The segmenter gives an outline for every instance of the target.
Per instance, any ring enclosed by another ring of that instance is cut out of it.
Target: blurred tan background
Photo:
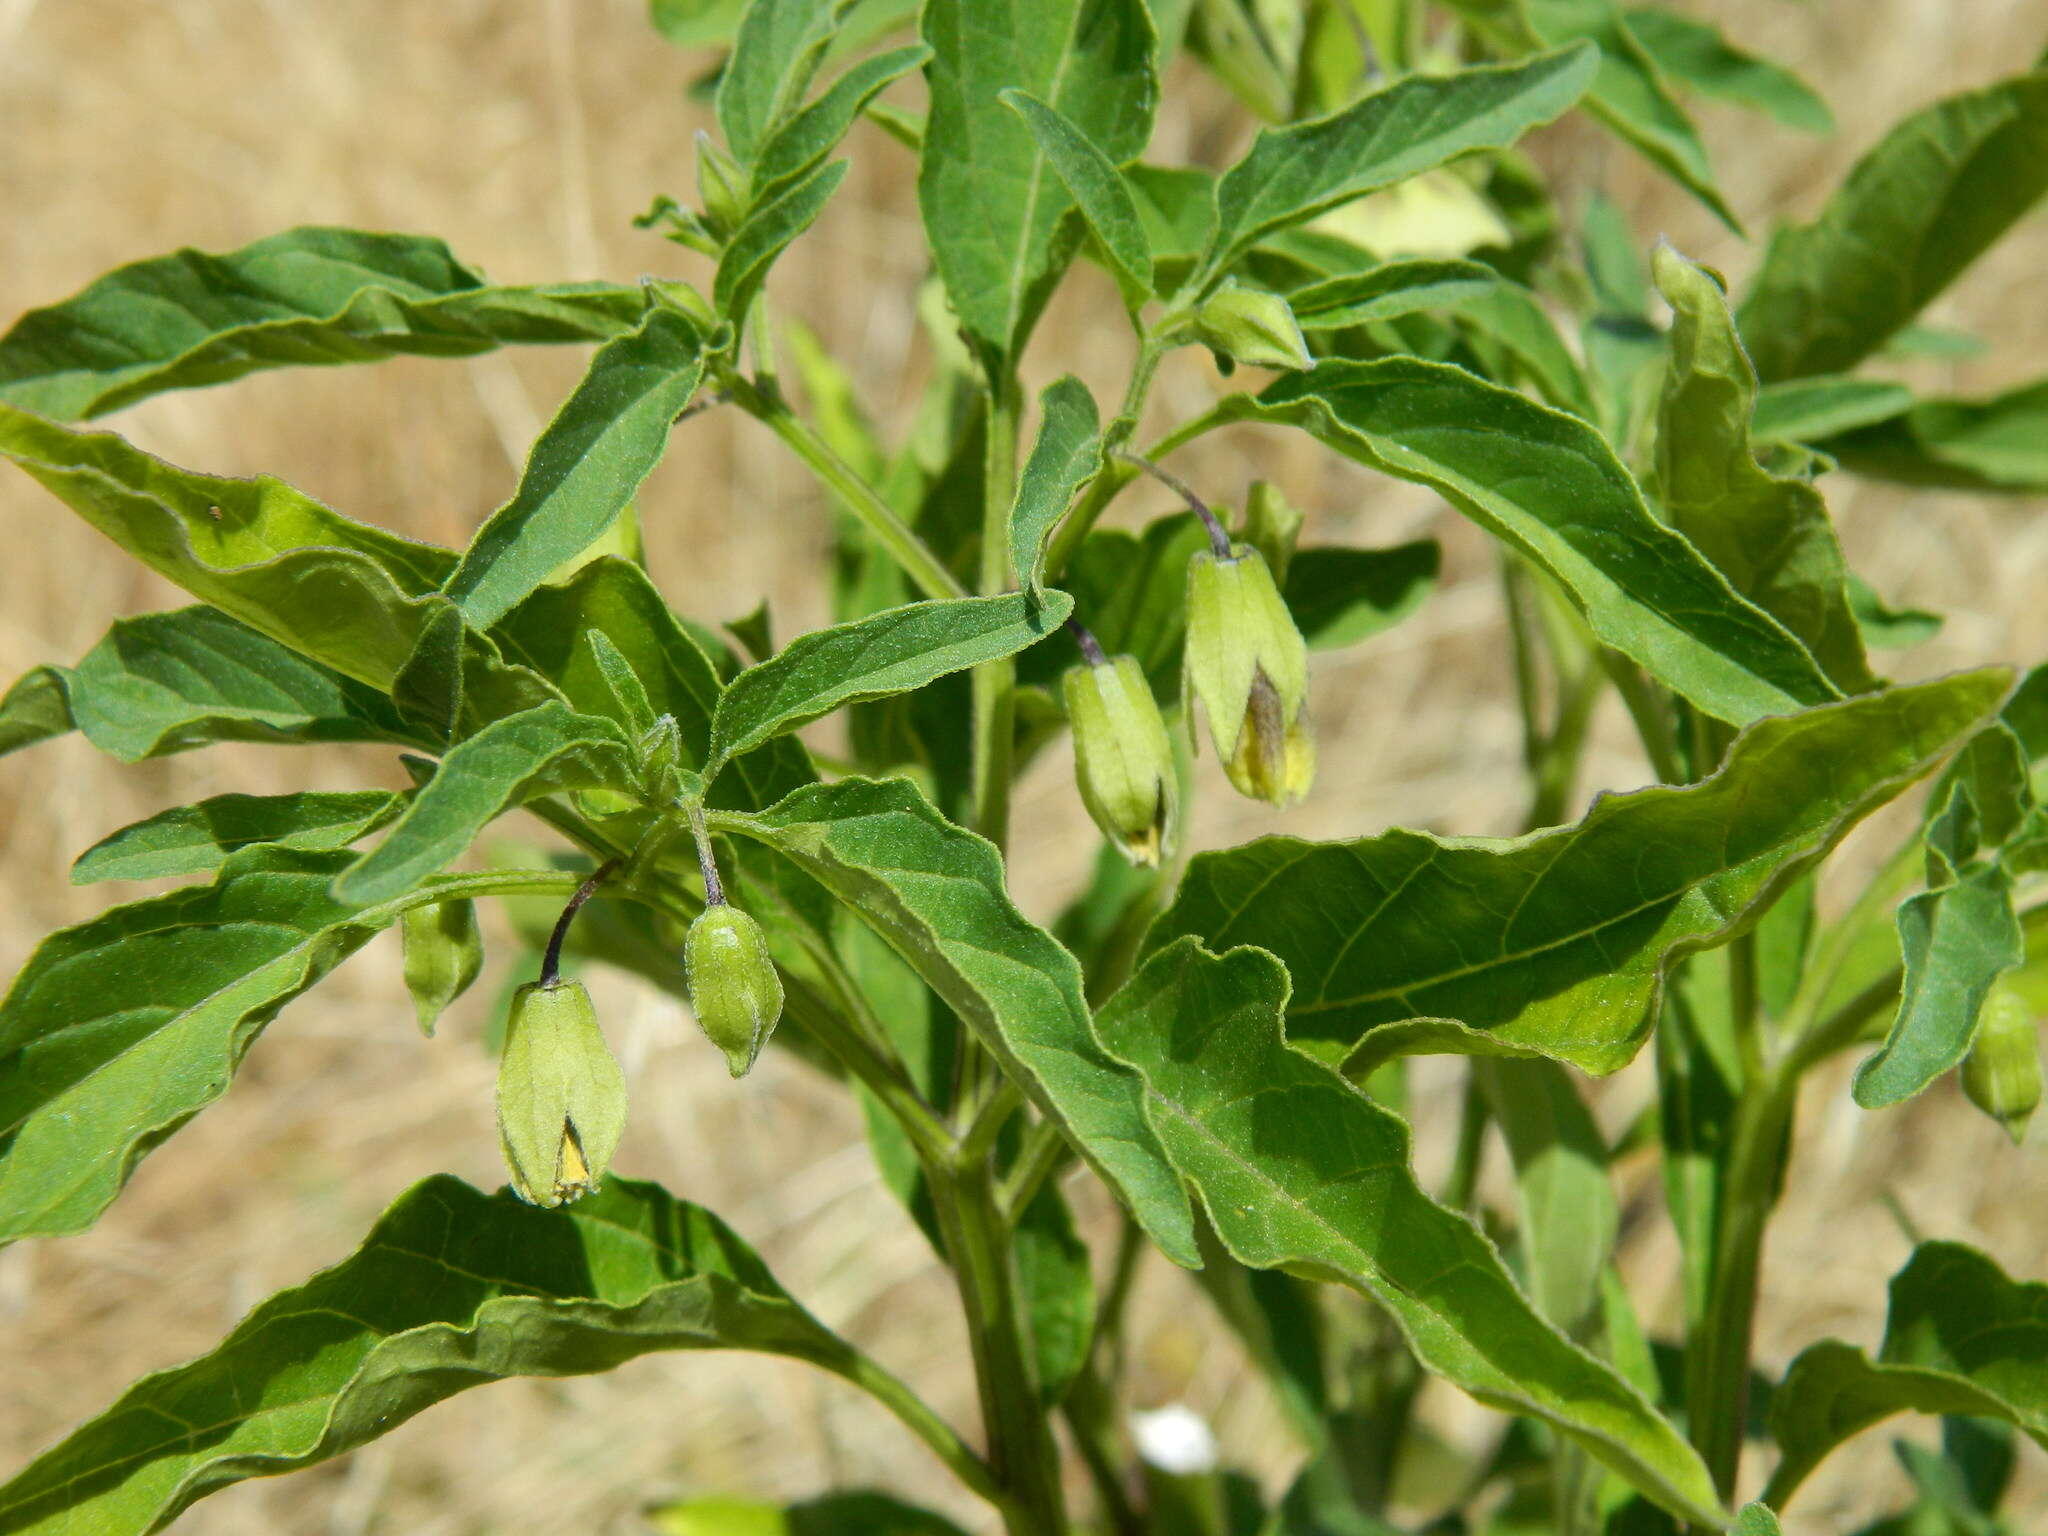
[[[709,117],[681,94],[708,61],[670,49],[645,25],[640,0],[0,0],[0,325],[121,263],[187,244],[222,250],[303,221],[436,233],[498,280],[704,275],[702,262],[629,226],[657,191],[691,196],[690,134]],[[496,968],[423,1043],[385,939],[272,1026],[229,1096],[156,1153],[95,1231],[0,1252],[0,1468],[11,1468],[109,1401],[130,1378],[205,1349],[258,1299],[345,1255],[391,1197],[434,1170],[500,1181],[481,1026],[500,979]],[[248,1483],[197,1506],[178,1528],[215,1536],[631,1532],[646,1502],[698,1491],[800,1498],[835,1484],[876,1484],[988,1526],[917,1445],[849,1388],[792,1364],[703,1354],[649,1359],[605,1378],[506,1385],[457,1397],[358,1455],[299,1478]],[[1196,831],[1208,845],[1275,829],[1334,836],[1398,823],[1457,833],[1513,832],[1524,792],[1494,570],[1485,541],[1441,505],[1282,436],[1220,436],[1177,463],[1219,500],[1264,475],[1310,511],[1308,538],[1383,544],[1428,533],[1445,541],[1445,581],[1418,617],[1315,671],[1322,774],[1311,803],[1278,818],[1231,796],[1205,757]],[[608,975],[595,988],[634,1083],[634,1121],[618,1166],[713,1206],[759,1246],[794,1292],[969,1425],[974,1399],[948,1286],[872,1173],[851,1105],[778,1053],[739,1088],[671,1001]],[[477,360],[284,373],[146,403],[109,423],[170,460],[222,473],[273,472],[352,515],[455,544],[512,489],[527,445],[582,366],[571,351],[526,351]],[[1793,1189],[1768,1254],[1758,1358],[1771,1371],[1823,1333],[1876,1343],[1886,1280],[1908,1252],[1886,1194],[1932,1234],[1983,1243],[2015,1275],[2048,1277],[2044,1133],[2016,1152],[1945,1083],[1911,1107],[1868,1116],[1848,1103],[1842,1070],[1820,1074],[1803,1111]],[[2048,40],[2048,16],[2025,0],[1693,0],[1738,39],[1800,67],[1834,106],[1840,135],[1816,142],[1710,106],[1699,111],[1731,202],[1761,233],[1766,209],[1810,216],[1859,149],[1908,108],[2022,65]],[[148,888],[69,888],[69,859],[118,825],[204,794],[398,782],[388,753],[221,748],[124,769],[70,737],[0,762],[0,960],[9,975],[44,933]],[[829,519],[798,468],[763,431],[716,411],[681,428],[643,501],[652,568],[678,607],[708,622],[736,617],[768,592],[781,635],[825,617],[818,571]],[[2048,504],[1873,490],[1839,478],[1827,487],[1853,561],[1888,598],[1948,615],[1938,640],[1890,661],[1901,676],[2048,653]],[[902,421],[922,354],[910,315],[923,263],[908,156],[867,126],[852,135],[853,176],[770,288],[841,352],[884,420]],[[82,655],[115,616],[181,602],[19,474],[0,470],[0,675]],[[1135,1350],[1139,1402],[1185,1401],[1213,1419],[1229,1455],[1277,1486],[1296,1457],[1268,1402],[1183,1279],[1154,1263],[1141,1281]],[[1982,362],[1919,368],[1928,388],[1982,391],[2048,366],[2048,220],[2038,214],[1930,313],[1996,343]],[[1605,138],[1569,125],[1535,141],[1568,199],[1604,183],[1648,241],[1659,233],[1741,280],[1755,255]],[[1016,890],[1028,911],[1047,916],[1093,854],[1061,755],[1021,787]],[[1052,309],[1029,367],[1034,386],[1070,367],[1110,394],[1129,351],[1107,279],[1084,271]],[[1905,1485],[1880,1431],[1839,1455],[1802,1494],[1789,1530],[1833,1533],[1903,1500]],[[1176,75],[1151,158],[1219,160],[1249,125],[1210,81]],[[1651,1164],[1619,1170],[1635,1219],[1624,1254],[1646,1310],[1668,1329],[1678,1282]],[[1457,1067],[1430,1060],[1415,1070],[1422,1165],[1445,1165]],[[1585,788],[1636,786],[1649,774],[1611,711],[1589,757]],[[1217,385],[1204,355],[1175,357],[1154,399],[1162,420],[1200,408]],[[1649,1092],[1643,1062],[1596,1090],[1603,1120],[1619,1127]],[[2020,1529],[2048,1523],[2048,1468],[2024,1451]],[[1430,1406],[1458,1434],[1483,1434],[1485,1416],[1439,1393]],[[1071,1191],[1097,1229],[1107,1212],[1083,1179]],[[1140,491],[1119,515],[1156,515],[1167,503]]]

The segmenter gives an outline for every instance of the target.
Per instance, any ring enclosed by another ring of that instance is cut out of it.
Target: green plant
[[[384,928],[397,928],[423,1028],[479,975],[479,897],[555,897],[565,905],[510,1004],[499,1113],[516,1195],[434,1178],[400,1197],[352,1259],[265,1303],[207,1357],[151,1378],[0,1487],[0,1530],[153,1531],[218,1486],[335,1457],[482,1380],[605,1370],[652,1349],[751,1349],[809,1360],[873,1394],[1018,1536],[1073,1530],[1055,1420],[1091,1476],[1091,1528],[1120,1532],[1479,1530],[1767,1532],[1810,1470],[1849,1434],[1901,1410],[1944,1415],[1944,1451],[1902,1450],[1922,1501],[1889,1529],[1993,1530],[2018,1431],[2048,1441],[2045,1293],[1957,1243],[1923,1242],[1894,1281],[1883,1348],[1814,1343],[1771,1390],[1769,1485],[1738,1517],[1759,1262],[1805,1074],[1867,1043],[1854,1095],[1879,1110],[1962,1065],[1974,1099],[2016,1135],[2040,1089],[2028,1008],[2045,1000],[2026,882],[2048,863],[2048,674],[1991,667],[1898,687],[1866,655],[1912,628],[1848,572],[1815,482],[1828,470],[1993,491],[2048,487],[2048,386],[1975,401],[1924,399],[1857,369],[2048,190],[2048,72],[2025,73],[1915,112],[1874,146],[1816,223],[1776,234],[1744,298],[1665,245],[1648,260],[1605,203],[1546,183],[1515,141],[1581,108],[1735,225],[1676,92],[1700,89],[1812,128],[1826,113],[1799,81],[1674,12],[1581,0],[1194,0],[865,0],[656,1],[654,20],[677,41],[731,43],[697,164],[700,209],[658,201],[644,223],[715,263],[710,284],[493,286],[430,239],[302,228],[218,258],[188,251],[118,270],[0,337],[0,452],[199,605],[120,621],[77,665],[37,668],[0,700],[0,751],[73,730],[129,762],[224,741],[385,743],[402,750],[412,789],[204,800],[120,830],[81,856],[74,879],[208,876],[49,937],[0,1003],[0,1242],[82,1231],[140,1160],[220,1094],[268,1021]],[[1297,547],[1303,519],[1271,485],[1221,514],[1169,467],[1176,448],[1237,423],[1305,434],[1373,471],[1429,487],[1497,538],[1527,733],[1528,830],[1499,841],[1407,832],[1187,850],[1196,717],[1238,791],[1278,803],[1312,791],[1307,654],[1398,623],[1433,581],[1434,548]],[[574,971],[626,957],[695,1010],[737,1077],[772,1040],[846,1084],[868,1110],[878,1166],[958,1283],[982,1421],[957,1427],[805,1310],[710,1212],[613,1173],[622,1080]],[[348,519],[283,485],[180,470],[77,424],[149,396],[278,367],[579,341],[597,348],[506,504],[456,553]],[[758,418],[837,500],[836,625],[774,644],[764,617],[720,634],[672,612],[633,555],[634,498],[681,417],[712,407]],[[916,443],[894,451],[863,421],[844,373],[769,304],[771,269],[844,178],[834,147],[864,113],[912,152],[946,313]],[[1192,1269],[1296,1425],[1306,1466],[1270,1509],[1227,1473],[1135,1467],[1119,1429],[1118,1331],[1133,1268],[1151,1250]],[[1606,1143],[1576,1087],[1653,1046],[1667,1205],[1684,1259],[1684,1336],[1659,1356],[1610,1260],[1619,1220]],[[1073,719],[1085,802],[1111,845],[1053,932],[1025,920],[1004,889],[1011,784]],[[1028,342],[1056,284],[1084,256],[1113,279],[1132,320],[1133,360],[1113,415],[1071,376],[1028,393]],[[1270,125],[1222,172],[1144,163],[1162,68],[1186,51]],[[1470,1058],[1458,1163],[1434,1193],[1411,1170],[1402,1064],[1421,1052]],[[1845,911],[1821,911],[1814,875],[1853,825],[1928,778],[1926,813]],[[1425,1370],[1511,1416],[1488,1455],[1415,1487],[1431,1445],[1413,1406]],[[1160,359],[1190,344],[1277,376],[1140,441]],[[1574,809],[1593,704],[1614,688],[1662,784]],[[523,806],[561,836],[561,860],[449,872],[494,818]],[[1101,1295],[1063,1192],[1068,1171],[1106,1186],[1127,1222]],[[1479,231],[1457,256],[1418,257],[1382,191],[1410,183]],[[879,1495],[792,1510],[794,1530],[947,1529]],[[1189,505],[1133,535],[1097,521],[1144,474]],[[655,1517],[675,1532],[782,1528],[759,1506],[697,1502]],[[1489,1123],[1513,1163],[1514,1208],[1479,1212],[1474,1179]],[[812,755],[792,733],[844,711],[847,761]]]

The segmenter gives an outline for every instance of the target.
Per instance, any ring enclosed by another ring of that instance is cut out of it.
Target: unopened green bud
[[[1063,678],[1063,696],[1074,736],[1078,787],[1087,810],[1106,838],[1134,865],[1154,867],[1174,854],[1180,832],[1180,795],[1170,738],[1142,669],[1134,657],[1120,654],[1097,665],[1084,664],[1068,671]]]
[[[401,917],[403,973],[423,1033],[431,1037],[439,1015],[475,981],[483,962],[483,949],[473,901],[463,899],[410,908]]]
[[[1185,687],[1202,706],[1214,744],[1232,784],[1243,794],[1278,806],[1305,795],[1314,776],[1315,754],[1306,716],[1307,648],[1261,554],[1249,545],[1235,544],[1228,558],[1203,549],[1192,557],[1189,568],[1184,663]]]
[[[1276,293],[1239,286],[1231,279],[1200,305],[1193,318],[1196,337],[1214,351],[1241,364],[1277,369],[1302,370],[1315,366],[1301,331],[1286,300]]]
[[[596,1188],[614,1155],[626,1120],[626,1086],[621,1069],[605,1043],[591,999],[581,983],[559,979],[552,984],[534,983],[516,989],[510,1010],[498,1084],[498,1116],[501,1142],[517,1195],[531,1203],[552,1208]]]
[[[696,136],[698,189],[706,226],[721,240],[729,239],[742,220],[746,211],[745,174],[736,161],[701,129]]]
[[[1284,588],[1288,571],[1305,515],[1291,504],[1279,490],[1269,482],[1255,480],[1249,489],[1242,528],[1242,539],[1264,555],[1276,583]]]
[[[2002,1126],[2017,1145],[2042,1097],[2043,1073],[2034,1017],[2029,1004],[2010,987],[1998,986],[1985,1000],[1970,1051],[1959,1070],[1963,1089],[1972,1103]]]
[[[723,902],[708,905],[689,928],[685,941],[685,972],[692,1008],[705,1035],[725,1054],[733,1078],[744,1076],[751,1068],[781,1015],[784,999],[783,988],[759,924],[747,914]]]

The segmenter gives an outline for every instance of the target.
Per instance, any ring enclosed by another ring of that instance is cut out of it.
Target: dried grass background
[[[658,190],[690,195],[690,134],[709,117],[681,94],[704,65],[653,36],[637,0],[45,0],[0,0],[0,323],[123,262],[189,244],[221,250],[305,221],[437,233],[501,281],[701,273],[698,261],[628,225]],[[392,1197],[431,1171],[499,1182],[482,1022],[498,991],[494,972],[422,1043],[386,938],[272,1026],[229,1095],[153,1156],[94,1231],[0,1252],[0,1468],[12,1467],[109,1401],[129,1378],[201,1352],[262,1296],[344,1256]],[[799,1498],[836,1484],[877,1484],[989,1527],[917,1445],[851,1389],[797,1365],[728,1355],[654,1357],[602,1378],[508,1384],[455,1398],[355,1456],[301,1477],[246,1483],[195,1507],[178,1528],[210,1536],[635,1532],[649,1500],[711,1490]],[[1324,770],[1311,803],[1277,819],[1231,796],[1205,757],[1197,834],[1210,845],[1280,828],[1319,836],[1404,824],[1460,833],[1512,832],[1521,812],[1517,732],[1490,552],[1469,525],[1411,487],[1384,484],[1291,437],[1219,435],[1182,470],[1224,500],[1261,474],[1311,510],[1310,538],[1383,544],[1428,533],[1445,541],[1446,580],[1421,613],[1379,639],[1318,662],[1314,688]],[[634,1121],[618,1165],[713,1206],[756,1242],[794,1292],[969,1425],[975,1400],[949,1292],[918,1236],[876,1183],[850,1103],[777,1052],[738,1089],[673,1002],[604,974],[594,986],[634,1083]],[[352,515],[455,544],[512,489],[527,445],[582,366],[569,351],[522,351],[479,360],[281,373],[137,406],[112,425],[172,461],[222,473],[272,472]],[[1823,1333],[1876,1343],[1886,1280],[1908,1253],[1886,1193],[1932,1234],[1982,1243],[2015,1275],[2048,1276],[2043,1143],[2016,1152],[1946,1084],[1902,1110],[1861,1113],[1837,1070],[1819,1074],[1803,1104],[1792,1187],[1766,1256],[1758,1356],[1771,1371]],[[1809,217],[1859,149],[1906,109],[2017,67],[2044,43],[2042,8],[2025,0],[1693,0],[1740,39],[1802,67],[1838,112],[1840,135],[1813,142],[1710,107],[1701,114],[1732,204],[1761,229],[1770,210]],[[0,763],[0,960],[10,974],[44,933],[146,889],[69,888],[68,860],[117,825],[209,793],[398,783],[388,752],[220,748],[123,769],[71,736]],[[718,411],[681,429],[644,499],[652,568],[678,608],[714,622],[772,596],[780,634],[822,620],[826,509],[767,433]],[[1872,489],[1839,477],[1827,487],[1853,562],[1890,598],[1947,614],[1941,637],[1892,661],[1903,676],[2048,653],[2048,505]],[[885,420],[902,420],[922,352],[910,315],[923,261],[908,156],[868,127],[849,140],[855,171],[818,227],[777,270],[771,293],[840,350]],[[0,473],[0,674],[82,655],[112,618],[181,601],[19,474]],[[1296,1457],[1267,1400],[1183,1280],[1154,1263],[1140,1285],[1134,1349],[1140,1402],[1188,1401],[1215,1421],[1230,1455],[1277,1485]],[[1989,359],[1916,372],[1927,387],[1982,391],[2040,373],[2048,346],[2048,222],[2037,215],[1931,314],[1994,340]],[[1743,278],[1756,255],[1603,137],[1568,125],[1536,142],[1569,197],[1604,183],[1642,231]],[[1020,787],[1015,889],[1029,912],[1049,915],[1093,852],[1060,757]],[[1105,278],[1081,273],[1042,325],[1030,382],[1072,367],[1113,399],[1129,349]],[[1792,1532],[1838,1532],[1905,1497],[1882,1432],[1839,1454],[1799,1498]],[[1640,1159],[1619,1172],[1635,1210],[1624,1258],[1647,1311],[1668,1332],[1676,1307],[1677,1257],[1656,1208],[1655,1168]],[[1215,161],[1240,145],[1248,125],[1209,82],[1179,75],[1152,156]],[[1457,1068],[1430,1060],[1415,1071],[1424,1169],[1445,1164]],[[1606,716],[1588,758],[1585,791],[1648,779],[1619,716]],[[1156,394],[1161,420],[1199,408],[1216,385],[1204,356],[1178,355]],[[1619,1126],[1650,1089],[1642,1062],[1596,1090],[1602,1119]],[[2025,1450],[2019,1528],[2048,1525],[2048,1472]],[[1486,1417],[1436,1393],[1431,1410],[1467,1434]],[[1097,1228],[1108,1213],[1083,1179],[1071,1187]],[[1165,509],[1139,492],[1120,516]]]

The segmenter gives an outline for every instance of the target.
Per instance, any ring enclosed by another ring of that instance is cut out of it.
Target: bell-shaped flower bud
[[[737,162],[701,129],[696,135],[698,188],[704,223],[714,236],[722,241],[730,238],[741,222],[746,211],[746,175]]]
[[[760,925],[745,913],[721,901],[709,904],[690,926],[685,939],[685,975],[692,1008],[707,1038],[725,1054],[732,1077],[739,1078],[749,1072],[779,1019],[784,1003],[783,988]]]
[[[542,1207],[558,1206],[596,1188],[617,1149],[627,1114],[624,1074],[605,1043],[590,996],[579,982],[559,980],[522,986],[514,993],[501,1062],[497,1099],[501,1144],[519,1197]]]
[[[1315,364],[1287,301],[1278,294],[1237,285],[1230,279],[1198,307],[1194,316],[1194,334],[1207,347],[1236,363],[1273,369],[1306,370]]]
[[[1175,852],[1180,834],[1180,795],[1171,741],[1143,670],[1133,656],[1121,655],[1073,668],[1063,676],[1062,693],[1074,736],[1078,788],[1089,814],[1113,846],[1134,865],[1156,867]]]
[[[1962,1087],[1970,1101],[2004,1128],[2017,1145],[2042,1098],[2043,1072],[2034,1016],[2027,1002],[2009,987],[1997,986],[1984,1002],[1971,1048],[1960,1069]]]
[[[1198,551],[1189,563],[1183,686],[1202,705],[1214,744],[1232,784],[1244,795],[1279,806],[1306,795],[1314,774],[1315,756],[1307,716],[1307,648],[1260,552],[1246,544],[1234,544],[1228,558],[1207,550]]]

